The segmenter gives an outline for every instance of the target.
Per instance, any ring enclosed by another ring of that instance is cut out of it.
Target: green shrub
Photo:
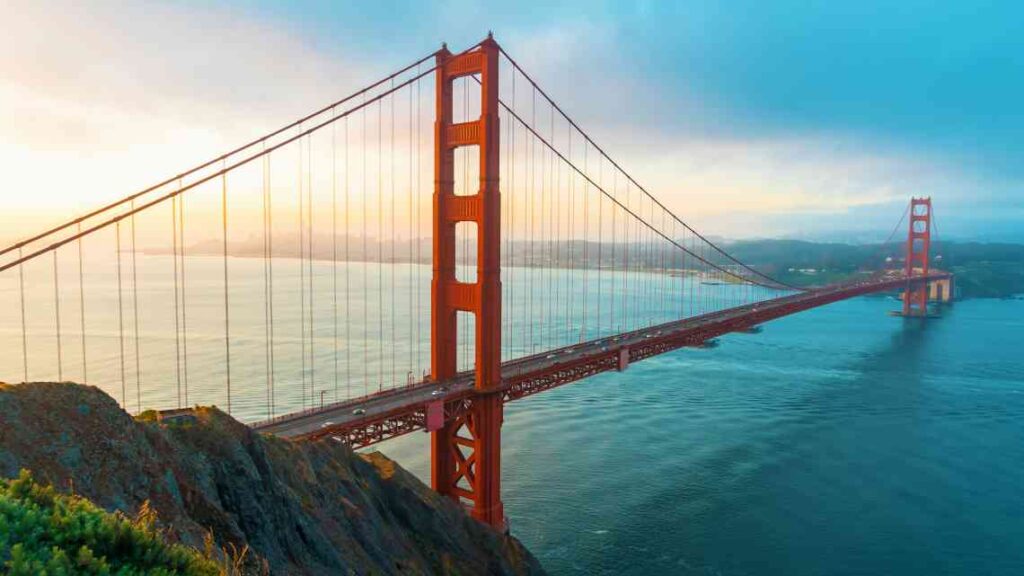
[[[156,410],[150,409],[151,410],[146,410],[136,415],[135,418],[137,421],[154,423],[159,421],[159,414]]]
[[[12,575],[55,575],[76,574],[129,575],[142,574],[165,575],[217,575],[225,572],[217,563],[193,549],[182,545],[165,543],[161,532],[154,527],[155,516],[146,504],[134,520],[119,513],[109,513],[80,497],[60,494],[51,487],[37,484],[28,471],[22,470],[18,479],[0,481],[0,569]]]

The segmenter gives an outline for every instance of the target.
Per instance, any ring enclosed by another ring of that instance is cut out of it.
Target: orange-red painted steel
[[[467,408],[431,434],[431,482],[437,492],[469,505],[475,518],[496,527],[504,527],[503,509],[500,497],[500,431],[503,417],[501,393],[501,310],[498,79],[498,46],[490,36],[476,50],[453,56],[446,48],[437,53],[435,143],[435,185],[433,203],[433,277],[431,289],[431,372],[433,381],[442,382],[453,378],[457,371],[457,311],[475,314],[475,388]],[[459,222],[474,222],[477,226],[477,276],[474,284],[459,282],[456,277],[455,225]],[[478,74],[481,85],[481,114],[479,120],[453,124],[453,80]],[[477,195],[458,197],[454,193],[454,152],[457,147],[479,146],[480,180]]]
[[[929,261],[932,205],[930,198],[912,198],[910,207],[908,236],[906,249],[905,268],[905,274],[908,279],[916,275],[927,276],[929,272]],[[915,316],[920,317],[927,316],[927,309],[929,290],[928,284],[918,284],[912,287],[909,283],[903,295],[903,315],[909,317]]]

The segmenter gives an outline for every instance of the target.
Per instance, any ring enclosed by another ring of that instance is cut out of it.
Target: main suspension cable
[[[341,99],[321,108],[316,111],[271,132],[199,165],[189,169],[152,186],[92,211],[75,219],[50,229],[0,250],[1,256],[15,249],[19,249],[73,225],[80,224],[86,220],[129,202],[201,170],[217,164],[236,154],[266,141],[343,104],[370,91],[418,66],[437,55],[436,50],[397,71]],[[479,43],[466,50],[474,50]]]
[[[581,169],[564,156],[561,152],[556,149],[522,118],[501,101],[501,106],[508,110],[512,117],[536,138],[585,180],[585,187],[587,191],[592,185],[605,196],[622,209],[647,227],[651,233],[658,235],[676,247],[687,252],[707,265],[741,281],[747,281],[747,279],[710,262],[707,258],[688,251],[685,247],[658,229],[645,219],[613,197],[596,182],[587,175],[586,168]],[[587,220],[589,209],[584,207],[584,228],[588,229]],[[584,262],[587,262],[587,243],[584,241]],[[585,143],[585,154],[591,144],[589,139]],[[658,204],[656,199],[647,194],[647,196],[654,204]],[[792,289],[803,291],[802,287]],[[697,233],[690,229],[696,236],[701,237]],[[769,288],[775,288],[775,286],[765,286]],[[786,286],[780,282],[779,285]],[[710,247],[710,243],[705,243]]]
[[[514,67],[583,137],[603,156],[630,181],[662,209],[669,213],[677,222],[688,229],[715,250],[736,264],[774,284],[790,289],[800,291],[805,289],[786,284],[768,276],[738,260],[696,231],[667,208],[649,192],[616,162],[562,109],[504,49],[499,46],[500,51]]]
[[[226,173],[234,170],[317,131],[341,118],[346,117],[385,97],[434,71],[435,66],[397,85],[393,88],[376,95],[357,106],[299,133],[261,151],[246,157],[218,171],[207,175],[189,184],[92,226],[83,231],[60,240],[17,259],[0,266],[0,273],[35,257],[60,247],[129,217],[134,214],[145,210],[222,176]]]

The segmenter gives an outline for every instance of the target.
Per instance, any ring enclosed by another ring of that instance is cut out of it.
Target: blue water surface
[[[790,575],[919,574],[1024,574],[1024,301],[970,300],[945,309],[940,320],[910,321],[886,315],[899,304],[886,298],[859,298],[775,321],[757,335],[731,334],[715,349],[678,351],[633,365],[623,374],[605,374],[508,405],[503,433],[503,495],[512,530],[553,574],[786,574]],[[426,434],[416,434],[384,444],[379,448],[425,479],[428,475]]]

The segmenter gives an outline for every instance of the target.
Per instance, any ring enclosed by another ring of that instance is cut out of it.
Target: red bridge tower
[[[927,282],[911,286],[909,279],[915,275],[923,276],[929,274],[929,261],[932,207],[930,198],[911,198],[909,226],[905,264],[905,272],[908,280],[908,284],[903,296],[903,317],[923,317],[927,315],[927,309],[929,294],[929,286]]]
[[[499,47],[490,35],[477,50],[453,56],[445,47],[437,54],[435,146],[435,184],[433,202],[433,272],[431,304],[431,370],[434,381],[443,381],[456,375],[457,311],[475,314],[475,395],[467,401],[469,405],[431,434],[431,476],[433,488],[440,493],[470,505],[472,517],[498,528],[504,527],[503,508],[500,497],[500,433],[503,417],[501,382],[501,314],[500,237],[498,66]],[[455,225],[459,222],[474,222],[477,226],[477,274],[475,283],[459,282],[456,277]],[[453,124],[453,81],[458,78],[479,74],[481,85],[481,116],[477,119]],[[454,150],[464,146],[479,146],[480,181],[477,195],[459,196],[454,195]]]

